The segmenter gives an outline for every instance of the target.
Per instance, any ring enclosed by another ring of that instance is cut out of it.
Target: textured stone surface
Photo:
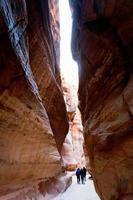
[[[86,147],[84,143],[83,130],[82,124],[81,121],[81,116],[79,111],[77,107],[76,109],[76,114],[73,121],[71,128],[72,139],[73,143],[74,156],[77,162],[77,164],[79,167],[83,167],[86,166],[86,160],[88,159],[85,153],[86,149]]]
[[[68,130],[68,125],[66,113],[65,105],[62,92],[60,86],[61,81],[60,78],[59,67],[56,61],[56,56],[55,52],[54,45],[55,36],[52,37],[52,33],[50,27],[49,15],[48,8],[48,3],[41,0],[40,3],[35,1],[32,2],[28,1],[27,2],[29,18],[29,40],[31,64],[32,69],[36,82],[38,86],[39,92],[42,97],[42,101],[45,106],[50,122],[59,150],[60,150],[65,137]],[[58,52],[58,48],[55,50]],[[53,1],[53,5],[56,6],[54,3]],[[54,26],[52,20],[51,22]]]
[[[133,199],[133,139],[132,135],[133,131],[133,87],[132,70],[133,58],[132,54],[133,50],[133,2],[125,0],[108,0],[106,1],[90,0],[76,1],[70,1],[73,12],[72,52],[75,60],[77,60],[79,67],[79,106],[82,116],[82,120],[84,127],[85,138],[89,154],[91,167],[97,192],[102,200],[129,200]]]
[[[50,24],[48,1],[38,0],[15,0],[7,1],[1,0],[0,3],[0,195],[11,193],[26,187],[31,184],[33,184],[42,179],[56,176],[61,172],[60,161],[60,157],[58,150],[60,151],[64,140],[68,130],[68,125],[65,105],[60,85],[60,79],[58,66],[55,53],[53,37]]]
[[[62,151],[61,150],[62,160],[62,165],[64,169],[70,170],[70,171],[75,169],[77,165],[77,161],[76,161],[74,153],[74,149],[72,137],[72,133],[71,129],[73,122],[74,117],[76,112],[76,103],[72,97],[71,88],[69,84],[66,81],[63,75],[62,76],[62,85],[63,89],[64,97],[66,104],[67,111],[69,122],[69,131],[67,135],[63,144]]]
[[[69,132],[66,137],[64,142],[63,145],[61,153],[62,157],[62,168],[69,171],[70,169],[70,171],[75,169],[77,165],[77,162],[74,154],[73,143],[71,132],[69,130]]]
[[[77,107],[78,103],[77,90],[77,86],[66,81],[66,80],[63,76],[62,81],[63,89],[67,110],[69,121],[69,132],[67,136],[63,145],[62,152],[63,162],[64,166],[67,166],[67,170],[73,170],[78,166],[80,167],[85,166],[85,158],[83,146],[84,142],[83,133],[83,128],[81,122],[81,118],[80,113]]]
[[[59,1],[57,0],[49,0],[50,14],[50,23],[53,37],[55,49],[56,57],[57,65],[59,68],[60,64],[60,26],[59,11]]]
[[[48,200],[52,199],[57,196],[61,193],[63,193],[71,184],[72,183],[72,179],[71,175],[63,174],[62,174],[56,178],[55,177],[51,178],[48,180],[40,180],[40,182],[32,184],[31,184],[25,188],[21,188],[23,189],[16,191],[18,192],[11,192],[11,193],[0,197],[0,200],[36,200]]]

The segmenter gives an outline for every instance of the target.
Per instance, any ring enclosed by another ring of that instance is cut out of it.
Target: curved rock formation
[[[69,131],[67,135],[63,144],[61,155],[62,155],[62,165],[65,170],[72,171],[77,167],[77,162],[75,158],[74,151],[73,141],[72,136],[72,128],[73,122],[76,112],[76,105],[75,98],[74,100],[71,92],[71,88],[70,86],[62,74],[62,85],[64,94],[65,104],[66,102],[66,107],[68,115],[69,123]]]
[[[88,156],[86,159],[86,153],[85,155],[86,147],[84,144],[83,129],[81,121],[81,116],[78,108],[76,108],[76,114],[73,121],[71,128],[72,129],[71,131],[73,144],[74,156],[77,162],[78,166],[78,167],[82,167],[86,166],[86,162],[88,158]]]
[[[68,130],[68,124],[65,105],[62,92],[60,86],[60,75],[54,45],[54,35],[51,30],[49,14],[50,10],[49,9],[48,1],[38,0],[15,0],[7,1],[1,0],[0,3],[0,82],[0,196],[19,190],[31,184],[37,183],[41,180],[44,180],[57,175],[61,172],[60,161],[60,156],[57,150],[61,151],[62,145]]]
[[[66,105],[69,121],[69,132],[65,139],[62,150],[62,157],[63,164],[66,168],[68,170],[73,171],[78,165],[78,167],[82,167],[86,165],[84,151],[83,147],[84,141],[83,134],[83,130],[81,122],[81,118],[80,113],[77,107],[78,103],[77,92],[77,88],[75,84],[69,83],[63,76],[62,81],[62,83],[64,95],[64,100],[65,98]]]
[[[132,54],[133,50],[133,5],[132,1],[124,0],[100,0],[83,0],[73,1],[71,0],[70,3],[73,10],[73,21],[72,44],[72,51],[74,59],[78,62],[79,68],[79,106],[82,116],[82,120],[84,127],[85,138],[88,150],[96,189],[99,195],[102,200],[129,200],[133,199],[133,139],[132,135],[133,131],[133,78],[132,71],[133,58]]]

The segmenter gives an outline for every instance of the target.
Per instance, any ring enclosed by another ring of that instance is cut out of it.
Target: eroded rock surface
[[[0,197],[0,200],[36,200],[48,200],[53,199],[57,196],[62,193],[70,186],[72,182],[72,178],[71,175],[61,174],[59,175],[61,176],[49,178],[48,180],[44,180],[42,179],[35,184],[35,182],[33,185],[33,182],[20,190],[13,192],[13,191],[6,195]]]
[[[106,1],[90,0],[69,1],[73,10],[73,22],[72,45],[72,51],[74,59],[77,60],[79,67],[79,106],[82,116],[82,120],[84,127],[85,139],[88,150],[96,189],[99,195],[102,200],[129,200],[133,199],[133,135],[132,137],[133,129],[133,79],[132,70],[133,58],[132,54],[133,50],[133,2],[125,0],[108,0]]]
[[[62,79],[62,83],[63,87],[64,97],[66,104],[69,121],[69,132],[65,139],[62,150],[63,164],[68,170],[72,170],[76,169],[77,165],[78,167],[82,167],[86,165],[85,158],[85,156],[83,146],[84,142],[83,133],[83,128],[81,122],[81,118],[80,113],[77,107],[78,106],[77,89],[77,85],[73,84],[69,82],[63,77]]]
[[[0,3],[0,82],[0,196],[19,190],[33,183],[37,186],[40,179],[44,180],[58,175],[61,171],[60,162],[60,157],[58,150],[60,151],[68,130],[68,125],[65,105],[60,85],[60,77],[58,65],[56,58],[54,42],[54,37],[51,30],[49,14],[49,8],[48,1],[38,0],[15,0],[7,1],[1,0]],[[56,5],[58,5],[58,0]]]

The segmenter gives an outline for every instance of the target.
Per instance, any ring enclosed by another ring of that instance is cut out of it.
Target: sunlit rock
[[[132,1],[120,0],[119,1],[113,0],[102,1],[92,0],[70,1],[73,12],[72,52],[74,59],[78,62],[79,70],[79,106],[82,116],[82,120],[84,128],[85,139],[89,155],[92,173],[96,189],[99,195],[102,200],[114,200],[118,199],[125,200],[129,200],[133,199],[133,161],[132,157],[133,151],[133,140],[132,136],[133,130],[133,117],[132,112],[133,92],[132,71],[133,58],[132,54],[133,50],[133,11],[133,5]]]
[[[63,164],[67,169],[68,170],[74,170],[77,166],[82,167],[86,165],[84,151],[83,147],[84,143],[83,132],[82,128],[81,119],[80,113],[77,107],[78,103],[77,96],[77,87],[76,85],[72,85],[71,83],[66,81],[64,77],[62,79],[62,83],[63,87],[64,97],[66,104],[69,121],[69,132],[64,142],[62,150]]]

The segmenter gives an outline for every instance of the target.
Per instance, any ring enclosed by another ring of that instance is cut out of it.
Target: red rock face
[[[48,2],[43,3],[43,0],[39,3],[32,3],[32,6],[30,2],[31,1],[27,1],[28,14],[29,18],[29,38],[30,54],[32,71],[39,89],[39,94],[43,97],[42,100],[48,114],[49,120],[58,146],[59,152],[65,137],[68,130],[68,126],[67,121],[65,105],[60,85],[61,82],[59,68],[56,57],[55,50],[58,52],[59,49],[54,49],[54,42],[55,36],[53,40],[50,24],[49,17]],[[53,26],[57,26],[54,23]],[[37,40],[34,38],[38,38]]]
[[[43,180],[43,179],[38,182],[38,186],[37,184],[31,184],[29,185],[25,188],[21,188],[21,190],[13,192],[10,192],[12,193],[0,197],[1,200],[37,200],[48,200],[52,199],[61,193],[62,193],[70,186],[72,182],[72,178],[70,175],[62,174],[61,175],[57,177],[53,177],[47,180]]]
[[[59,67],[60,63],[60,29],[59,14],[59,9],[58,0],[49,0],[50,14],[50,23],[53,37],[55,49],[56,57],[56,59],[58,67]]]
[[[77,107],[76,109],[76,113],[71,127],[71,131],[73,144],[74,156],[77,162],[78,167],[82,167],[86,166],[86,161],[85,154],[84,150],[87,148],[84,145],[84,140],[83,133],[83,129],[81,121],[81,116],[79,111]],[[84,148],[82,147],[84,146]]]
[[[75,170],[75,169],[77,165],[77,161],[76,161],[74,153],[74,149],[72,137],[72,130],[73,120],[75,116],[76,110],[76,105],[74,100],[72,96],[70,84],[69,86],[68,84],[62,74],[62,83],[64,95],[64,97],[66,104],[67,111],[68,115],[69,123],[69,131],[65,139],[62,149],[61,153],[62,157],[62,166],[66,169],[72,171],[70,170]]]
[[[82,167],[86,165],[84,151],[83,146],[84,142],[83,133],[83,128],[81,122],[81,118],[80,113],[77,107],[78,103],[77,94],[77,88],[76,86],[72,84],[67,82],[63,76],[62,81],[63,82],[62,84],[63,86],[64,96],[66,104],[69,121],[69,132],[66,138],[65,139],[62,150],[63,164],[67,169],[68,170],[75,170],[76,167]]]
[[[0,196],[20,190],[30,184],[37,186],[39,181],[47,179],[58,175],[61,171],[59,150],[60,151],[68,130],[68,124],[65,105],[62,92],[60,86],[60,80],[59,71],[55,51],[49,16],[49,10],[48,1],[38,0],[40,1],[32,0],[13,0],[9,1],[1,1],[0,4],[0,83]]]
[[[112,200],[118,199],[125,200],[129,200],[133,199],[133,161],[132,157],[133,153],[133,139],[132,135],[133,129],[133,84],[132,67],[133,59],[132,55],[133,49],[133,11],[132,13],[133,5],[132,1],[120,0],[119,1],[113,0],[102,1],[94,0],[85,0],[81,1],[72,1],[71,5],[73,8],[73,22],[72,45],[72,51],[74,59],[79,63],[79,106],[82,116],[82,121],[84,126],[85,138],[88,150],[96,189],[99,195],[102,200]]]

